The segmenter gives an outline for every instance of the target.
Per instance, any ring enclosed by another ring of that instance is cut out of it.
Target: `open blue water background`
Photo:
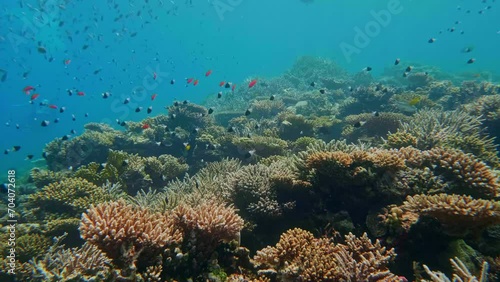
[[[108,122],[119,128],[115,123],[115,119],[139,121],[147,116],[145,109],[153,105],[153,114],[165,113],[164,107],[176,99],[202,102],[205,97],[217,92],[219,81],[231,81],[241,86],[246,78],[278,76],[291,67],[297,58],[304,55],[320,56],[334,60],[350,72],[356,72],[367,66],[371,66],[376,77],[397,58],[409,62],[430,65],[451,73],[468,73],[491,72],[493,80],[498,74],[500,63],[500,3],[493,1],[472,0],[466,1],[436,0],[367,1],[315,0],[308,3],[298,0],[213,0],[172,1],[143,0],[89,1],[77,0],[55,1],[23,1],[1,1],[0,22],[0,68],[8,72],[6,80],[0,83],[0,150],[8,149],[15,145],[23,146],[20,151],[0,155],[0,173],[9,169],[27,170],[35,164],[25,159],[28,154],[35,155],[34,160],[40,158],[45,144],[74,130],[81,134],[84,124],[91,122]],[[355,47],[356,28],[363,30],[376,22],[373,14],[388,10],[388,5],[397,5],[399,12],[391,14],[378,30],[372,30],[372,36],[349,57],[344,54],[340,46],[351,45]],[[22,90],[27,85],[35,86],[40,96],[32,105]],[[43,100],[67,109],[64,113],[37,105]],[[82,97],[68,95],[66,89],[79,89],[87,94]],[[186,87],[185,81],[187,77],[199,78],[199,85]],[[462,49],[469,46],[475,47],[471,53],[461,53]],[[113,94],[109,99],[103,99],[100,94],[107,91]],[[47,127],[40,127],[41,120],[48,120],[52,123]],[[39,44],[47,50],[46,55],[36,51]],[[122,102],[128,96],[132,102],[125,106]],[[144,108],[140,113],[133,112],[138,105]],[[471,58],[477,59],[473,65],[465,63]],[[205,78],[205,72],[211,68],[213,74]],[[436,42],[428,44],[429,38],[437,38]],[[72,60],[68,66],[62,62],[66,59]],[[57,125],[52,122],[57,117],[61,119]],[[159,95],[151,102],[152,93]],[[177,80],[174,85],[169,84],[171,79]],[[153,72],[157,73],[157,79],[153,80]],[[455,32],[446,31],[454,26]],[[77,118],[72,122],[71,114]]]

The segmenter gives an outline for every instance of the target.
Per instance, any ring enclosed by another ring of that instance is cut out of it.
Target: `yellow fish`
[[[415,97],[411,99],[408,103],[410,106],[414,106],[420,102],[421,101],[421,97]]]
[[[191,149],[191,145],[188,143],[183,143],[185,150],[188,151]]]

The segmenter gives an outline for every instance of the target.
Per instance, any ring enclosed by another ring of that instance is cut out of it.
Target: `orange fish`
[[[153,79],[156,80],[157,76],[156,72],[153,72]]]
[[[252,80],[249,84],[248,87],[248,88],[252,88],[257,82],[257,79]]]
[[[151,97],[151,100],[155,100],[155,99],[157,96],[156,92],[155,95],[154,93]]]
[[[38,98],[39,96],[40,95],[36,93],[32,95],[31,98],[32,101]]]
[[[187,81],[188,85],[189,84],[193,81],[193,78],[188,78]]]
[[[82,91],[78,91],[77,94],[79,96],[85,96],[85,93]]]
[[[193,86],[196,86],[198,83],[199,82],[198,79],[193,82]]]
[[[142,129],[146,129],[150,128],[149,124],[146,123],[142,125]]]
[[[53,104],[51,104],[47,106],[50,108],[53,109],[58,109],[58,106]]]
[[[221,87],[225,85],[225,81],[221,81],[219,84],[220,88]]]
[[[205,75],[207,78],[212,72],[212,70],[208,70]]]

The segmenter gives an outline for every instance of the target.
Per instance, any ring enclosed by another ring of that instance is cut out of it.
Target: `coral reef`
[[[291,280],[304,281],[401,281],[387,269],[387,265],[396,257],[393,249],[388,250],[380,245],[378,240],[373,244],[366,234],[359,238],[351,234],[345,236],[346,244],[335,244],[328,238],[315,239],[311,232],[296,228],[283,233],[275,247],[267,247],[257,252],[254,258],[255,263],[259,270],[259,274],[276,276],[278,281],[287,281]]]

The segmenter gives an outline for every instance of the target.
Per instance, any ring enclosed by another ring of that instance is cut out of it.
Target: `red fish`
[[[155,100],[155,99],[157,96],[156,92],[155,95],[154,93],[151,97],[151,100]]]
[[[38,98],[40,96],[38,95],[40,94],[36,93],[32,95],[31,98],[32,101]]]
[[[219,84],[220,88],[221,87],[225,85],[225,81],[221,81]]]
[[[157,77],[157,76],[156,72],[153,72],[153,77],[155,81]]]
[[[212,72],[212,70],[208,70],[205,75],[207,78]]]
[[[146,129],[150,128],[149,124],[146,123],[142,125],[142,129]]]
[[[193,81],[193,78],[188,78],[187,81],[188,85],[189,84]]]
[[[232,92],[234,92],[236,85],[237,84],[233,84],[232,88]]]
[[[193,82],[193,86],[196,86],[198,83],[199,82],[198,79]]]
[[[85,96],[85,93],[82,91],[78,91],[77,94],[79,96]]]
[[[64,59],[64,64],[67,65],[68,65],[72,62],[71,61],[70,59],[66,59],[65,61]]]
[[[27,86],[23,88],[23,92],[27,95],[29,95],[31,90],[34,90],[35,88],[31,86]]]
[[[50,108],[53,109],[58,109],[58,106],[53,104],[51,104],[47,106]]]
[[[248,87],[248,88],[252,88],[257,82],[257,79],[252,80],[249,84]]]

